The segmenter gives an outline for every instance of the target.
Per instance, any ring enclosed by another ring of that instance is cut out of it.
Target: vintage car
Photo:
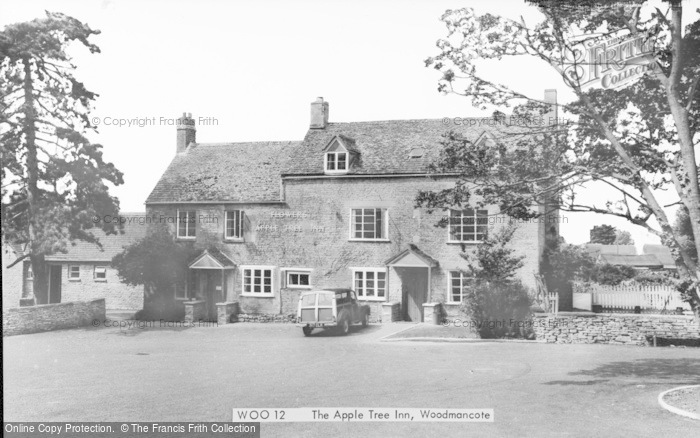
[[[297,316],[297,326],[302,327],[304,335],[309,336],[315,328],[330,328],[337,329],[340,334],[345,335],[349,332],[350,324],[361,324],[367,326],[369,319],[370,309],[368,305],[360,305],[357,300],[355,292],[349,289],[324,289],[303,292],[299,300]]]

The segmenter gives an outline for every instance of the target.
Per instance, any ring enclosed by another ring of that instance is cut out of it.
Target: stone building
[[[494,145],[505,127],[476,122],[446,126],[443,120],[411,120],[329,123],[329,104],[320,98],[311,104],[311,122],[303,141],[197,144],[195,126],[190,114],[184,114],[178,125],[175,156],[146,201],[147,215],[168,227],[180,242],[192,241],[203,251],[189,265],[187,286],[175,289],[172,299],[204,301],[210,318],[216,316],[216,303],[237,301],[242,313],[288,315],[294,313],[300,292],[308,288],[347,287],[354,289],[359,298],[371,306],[374,321],[392,304],[399,318],[420,322],[431,303],[439,303],[448,315],[457,313],[468,278],[461,253],[472,251],[479,242],[509,221],[496,207],[428,213],[426,209],[414,207],[418,191],[453,188],[456,175],[428,175],[428,165],[440,156],[442,135],[451,128],[470,140]],[[547,233],[558,234],[558,223],[537,220],[519,224],[512,245],[526,259],[519,278],[533,289]],[[435,226],[446,213],[454,223],[446,227]],[[552,90],[546,94],[554,101],[556,95]],[[532,206],[542,212],[544,206]]]
[[[126,246],[145,236],[147,228],[144,213],[126,213],[120,216],[99,218],[100,220],[119,221],[124,222],[124,233],[107,235],[100,229],[90,230],[99,240],[102,248],[93,243],[82,241],[75,241],[73,245],[69,244],[65,253],[58,253],[47,256],[46,261],[48,265],[48,290],[46,296],[33,296],[33,275],[28,258],[8,268],[18,258],[23,254],[21,245],[3,244],[3,308],[37,304],[52,304],[73,301],[87,301],[104,298],[107,310],[140,310],[143,306],[143,287],[130,286],[121,282],[114,268],[110,266],[112,258]]]

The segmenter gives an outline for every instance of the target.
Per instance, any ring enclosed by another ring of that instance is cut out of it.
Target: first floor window
[[[242,267],[243,277],[243,293],[249,295],[273,295],[273,285],[272,281],[273,275],[273,267]]]
[[[488,224],[488,210],[482,210],[466,209],[468,210],[450,210],[449,225],[449,240],[452,242],[476,242],[485,240],[487,236]]]
[[[97,280],[106,280],[106,276],[107,268],[104,266],[96,266],[94,269],[94,279]]]
[[[449,271],[449,301],[455,303],[460,303],[463,301],[465,288],[470,284],[472,278],[468,276],[465,272],[459,271]]]
[[[69,271],[68,278],[73,280],[80,279],[80,266],[76,265],[73,265],[69,266]]]
[[[243,239],[243,222],[244,212],[241,210],[231,210],[225,212],[225,239]]]
[[[196,211],[185,211],[177,210],[177,238],[192,238],[196,237]]]
[[[386,238],[385,225],[386,227],[386,209],[376,208],[363,208],[359,209],[353,209],[351,213],[351,237],[355,239],[366,240],[377,240]]]
[[[359,299],[372,299],[383,300],[386,296],[386,269],[356,269],[354,272],[354,288]]]
[[[294,271],[290,270],[286,272],[286,287],[291,288],[308,288],[311,286],[310,279],[310,272],[306,271]]]

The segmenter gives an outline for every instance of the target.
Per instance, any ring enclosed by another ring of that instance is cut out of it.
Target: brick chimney
[[[328,126],[329,110],[329,102],[324,102],[323,97],[318,97],[315,102],[311,102],[311,110],[310,129],[324,129]]]
[[[544,101],[550,105],[550,110],[544,115],[545,119],[544,121],[546,125],[558,124],[559,120],[558,120],[557,89],[545,89],[544,94]]]
[[[182,117],[177,119],[177,130],[176,153],[180,153],[184,152],[189,144],[196,142],[196,128],[194,120],[191,113],[183,113]]]

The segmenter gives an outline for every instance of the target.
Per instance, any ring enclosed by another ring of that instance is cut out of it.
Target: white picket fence
[[[690,310],[690,304],[683,301],[679,292],[671,286],[661,285],[642,285],[636,284],[611,286],[592,284],[586,286],[587,292],[592,294],[592,304],[601,306],[605,309],[616,309],[633,311],[637,306],[642,310],[674,311],[678,308],[685,310]]]

